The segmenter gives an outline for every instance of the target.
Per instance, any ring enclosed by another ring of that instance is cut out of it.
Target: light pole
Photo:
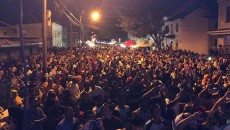
[[[46,24],[47,20],[46,22],[47,16],[46,17],[47,4],[47,0],[43,0],[43,19],[42,23],[43,21],[42,26],[42,40],[43,44],[42,51],[43,52],[42,55],[42,60],[43,70],[46,70],[47,66],[47,45],[46,38],[46,34],[47,22]]]
[[[79,36],[79,45],[81,48],[81,45],[83,41],[83,37],[82,30],[83,29],[80,25],[80,29],[79,33],[80,31]],[[80,24],[82,24],[82,14],[80,16]],[[83,26],[84,25],[82,25],[82,26]]]
[[[69,32],[69,36],[70,48],[70,49],[72,55],[73,43],[73,25],[71,21],[70,22]]]

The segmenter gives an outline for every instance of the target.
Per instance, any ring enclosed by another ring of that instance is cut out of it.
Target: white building
[[[13,27],[0,27],[0,59],[6,57],[19,57],[20,55],[20,49],[18,49],[20,46],[20,40],[19,25],[17,25]],[[34,23],[30,24],[24,24],[23,26],[24,40],[25,50],[26,55],[30,55],[32,53],[36,53],[38,48],[38,46],[42,44],[42,24],[40,23]],[[67,35],[67,28],[64,27],[58,24],[53,22],[51,27],[47,27],[47,46],[49,47],[53,46],[60,47],[67,47],[68,38]]]
[[[166,36],[164,43],[165,43],[170,47],[172,47],[172,49],[176,49],[189,50],[197,53],[204,54],[208,54],[209,50],[209,37],[207,33],[207,31],[211,30],[214,28],[216,20],[215,19],[211,19],[212,14],[210,13],[210,9],[198,1],[196,0],[188,0],[188,2],[183,5],[170,17],[168,23],[167,21],[165,25],[169,27],[169,32]]]
[[[67,47],[67,28],[64,27],[58,24],[53,22],[51,27],[48,27],[47,25],[47,46],[49,47],[53,46],[62,47]],[[42,24],[40,23],[34,23],[30,24],[24,24],[23,27],[24,38],[28,38],[32,39],[36,42],[42,42]],[[0,27],[0,38],[19,38],[20,36],[19,29],[19,25],[16,25],[15,28],[11,27]]]
[[[214,31],[209,31],[208,34],[209,34],[211,39],[215,39],[216,43],[217,42],[216,46],[218,47],[220,51],[226,53],[230,53],[230,0],[220,0],[218,1],[219,5],[218,20],[218,29]]]

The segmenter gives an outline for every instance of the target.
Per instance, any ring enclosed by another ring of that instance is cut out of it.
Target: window
[[[179,25],[180,24],[176,23],[176,32],[179,32]]]
[[[229,7],[228,5],[227,10],[226,22],[230,22],[230,5]]]
[[[170,32],[173,33],[173,24],[171,24],[171,27]]]

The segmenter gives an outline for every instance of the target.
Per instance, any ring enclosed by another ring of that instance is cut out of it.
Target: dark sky
[[[139,12],[143,12],[150,9],[160,8],[156,11],[162,12],[161,8],[164,7],[167,11],[176,9],[182,4],[189,0],[61,0],[73,14],[78,18],[81,10],[84,10],[84,16],[86,24],[91,24],[89,19],[89,15],[92,10],[101,10],[102,16],[100,22],[93,24],[101,30],[102,34],[119,34],[123,35],[120,29],[116,27],[118,16],[117,18],[116,12],[117,10],[132,12],[132,11]],[[2,21],[11,24],[19,24],[19,0],[0,0],[0,21]],[[41,22],[42,14],[42,0],[24,0],[24,23],[32,23]],[[59,0],[48,0],[48,5],[47,9],[50,9],[52,12],[52,20],[59,23],[63,25],[68,25],[66,18],[57,9],[54,5],[54,1],[61,1]],[[214,0],[203,0],[209,2]],[[0,23],[1,26],[4,25]]]
[[[101,9],[102,15],[103,15],[105,19],[110,17],[114,15],[116,10],[128,10],[141,11],[146,10],[152,8],[156,8],[156,5],[162,7],[166,6],[168,8],[177,8],[180,4],[190,0],[61,0],[74,13],[75,13],[77,16],[80,11],[80,10],[84,10],[86,15],[88,15],[90,11],[90,10]],[[0,0],[0,20],[1,20],[12,23],[17,23],[19,15],[19,1],[21,0]],[[25,22],[31,21],[32,22],[36,22],[36,19],[41,22],[42,8],[42,0],[23,0],[24,2],[24,16]],[[47,0],[48,2],[48,8],[46,9],[51,9],[51,11],[54,7],[53,1],[61,1],[59,0]],[[59,12],[54,11],[53,9],[53,14],[55,14],[59,15]],[[208,1],[216,1],[214,0],[205,0]],[[159,9],[159,11],[163,11],[161,10]]]
[[[90,10],[100,9],[103,15],[102,20],[112,18],[115,14],[115,10],[128,10],[137,9],[144,10],[150,7],[145,7],[148,6],[153,6],[155,0],[62,0],[66,5],[70,4],[72,6],[67,8],[71,9],[77,16],[80,10],[84,9],[85,13],[85,15],[89,15]],[[11,23],[17,23],[19,18],[19,1],[21,0],[0,0],[0,20],[3,21]],[[23,0],[24,2],[24,20],[26,23],[29,22],[34,22],[41,21],[42,9],[42,5],[41,0]],[[48,8],[46,9],[51,9],[51,11],[54,7],[53,1],[60,1],[58,0],[47,0],[48,2]],[[185,0],[158,0],[161,1],[187,1]],[[59,12],[55,12],[55,10],[53,10],[52,14],[56,15],[60,15]],[[175,3],[177,2],[172,2]]]

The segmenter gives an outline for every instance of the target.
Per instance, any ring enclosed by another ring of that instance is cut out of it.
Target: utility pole
[[[79,38],[79,46],[80,48],[83,41],[82,40],[82,34],[83,36],[82,31],[82,27],[80,25]],[[80,13],[80,24],[82,24],[82,15]]]
[[[42,60],[43,70],[46,70],[47,66],[47,48],[46,35],[47,31],[46,33],[47,23],[47,18],[46,14],[47,6],[47,0],[43,0],[43,16],[42,31],[42,38],[43,46],[42,50],[43,54],[42,52],[43,55]]]
[[[73,25],[71,21],[70,20],[69,31],[69,40],[70,50],[72,54],[73,46]]]
[[[23,62],[24,70],[25,81],[24,82],[26,87],[27,83],[27,76],[26,61],[25,51],[24,44],[23,29],[23,0],[20,0],[20,37],[21,51],[21,57]]]
[[[20,36],[21,52],[21,58],[23,62],[24,74],[24,83],[25,87],[24,92],[24,106],[26,109],[27,105],[27,89],[28,91],[27,84],[27,76],[26,61],[25,51],[24,44],[23,29],[23,0],[20,0]],[[26,118],[25,113],[24,111],[23,118],[23,123],[24,125],[25,124]],[[25,127],[23,124],[23,128],[24,130],[25,128]]]

